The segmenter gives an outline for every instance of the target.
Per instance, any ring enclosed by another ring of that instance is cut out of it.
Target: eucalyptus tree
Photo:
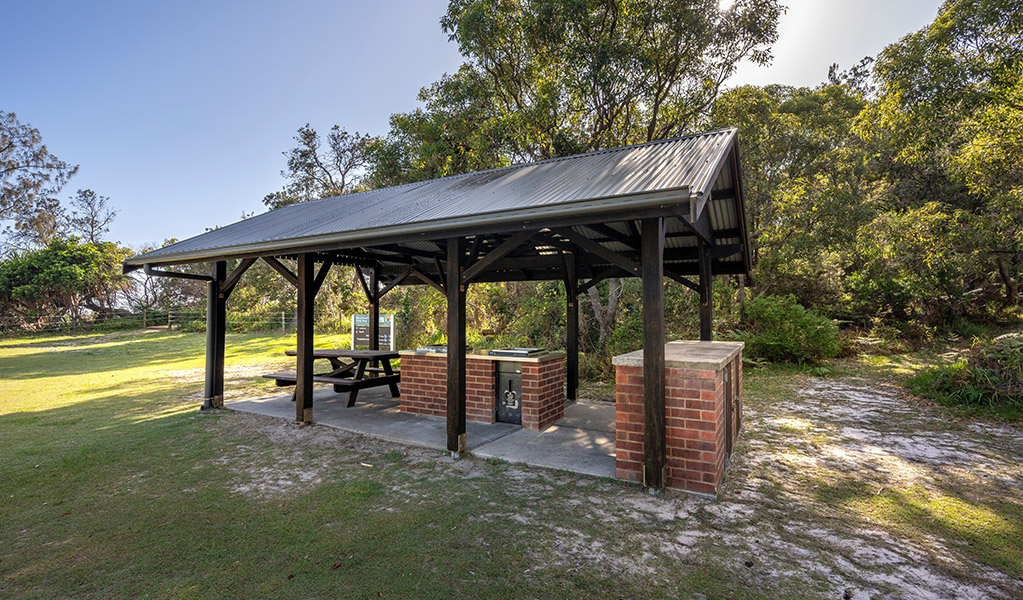
[[[998,278],[1004,287],[1003,304],[1018,303],[1017,291],[1023,271],[1023,109],[1023,12],[1013,0],[946,0],[931,24],[887,47],[878,58],[874,75],[879,88],[879,99],[864,112],[857,130],[870,145],[877,167],[888,184],[885,199],[893,206],[913,211],[937,202],[927,210],[943,210],[950,219],[977,232],[979,248],[961,260],[983,260],[982,271],[972,283],[980,284],[986,276]]]
[[[42,142],[42,136],[38,130],[19,121],[15,113],[0,110],[0,220],[13,221],[13,233],[35,229],[48,230],[56,228],[56,221],[51,218],[54,206],[60,206],[55,196],[67,182],[78,170],[78,166],[64,162],[51,153]]]
[[[288,181],[282,190],[265,196],[262,202],[270,208],[276,208],[303,201],[345,194],[362,189],[362,178],[368,162],[368,148],[373,139],[369,134],[351,133],[335,124],[323,138],[309,123],[299,128],[293,139],[298,145],[283,153],[287,160],[286,167],[280,174]]]
[[[465,58],[461,68],[420,91],[421,109],[392,116],[389,136],[372,146],[374,185],[390,185],[673,137],[695,131],[740,61],[768,64],[771,44],[777,39],[777,22],[782,10],[777,0],[739,0],[723,11],[718,0],[452,0],[440,24]],[[590,294],[599,325],[601,348],[615,322],[621,282],[613,279]]]

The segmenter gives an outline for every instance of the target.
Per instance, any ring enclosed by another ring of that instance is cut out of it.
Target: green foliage
[[[931,202],[917,209],[881,213],[870,223],[859,229],[855,255],[859,267],[847,276],[846,285],[852,297],[853,314],[885,315],[896,321],[913,320],[932,325],[950,322],[956,317],[974,313],[975,285],[984,275],[979,246],[976,218],[965,211],[944,209],[937,203]]]
[[[752,359],[763,359],[779,362],[813,363],[837,355],[840,348],[839,331],[833,321],[801,306],[792,295],[782,296],[763,296],[747,303],[748,322],[745,328],[737,337],[746,344],[745,354]]]
[[[946,404],[993,410],[1008,414],[1023,415],[1023,335],[1016,334],[1003,336],[990,341],[976,340],[964,359],[948,365],[927,369],[908,381],[907,385],[916,393]]]
[[[76,238],[53,240],[47,247],[14,255],[0,264],[0,303],[3,307],[8,326],[34,322],[42,325],[56,318],[66,318],[74,324],[81,320],[83,310],[101,311],[110,308],[113,295],[127,281],[120,271],[120,264],[130,252],[111,243],[82,243]]]
[[[38,130],[27,124],[22,124],[13,113],[0,110],[0,220],[15,220],[15,230],[33,229],[38,222],[52,224],[48,214],[55,201],[53,197],[77,171],[79,167],[62,161],[48,151]]]
[[[376,185],[390,185],[500,166],[514,162],[543,159],[690,133],[717,95],[723,83],[743,58],[766,65],[781,9],[776,0],[739,0],[730,10],[721,11],[713,0],[681,3],[666,0],[560,1],[453,0],[440,23],[466,59],[460,70],[421,90],[422,110],[392,116],[389,136],[374,148],[374,178]]]

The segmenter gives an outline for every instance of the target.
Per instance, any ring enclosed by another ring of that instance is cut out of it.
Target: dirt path
[[[811,379],[790,388],[783,399],[750,398],[741,453],[735,460],[721,503],[707,510],[718,517],[704,526],[723,530],[723,542],[734,551],[748,552],[766,579],[802,572],[826,582],[849,598],[1023,598],[1023,583],[1018,579],[1023,550],[1011,543],[1022,538],[1023,476],[1023,433],[1010,427],[951,422],[939,412],[923,406],[899,390],[861,379]]]

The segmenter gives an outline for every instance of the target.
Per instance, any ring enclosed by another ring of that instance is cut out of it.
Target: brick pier
[[[724,477],[727,456],[741,426],[742,402],[742,342],[673,342],[665,345],[665,402],[667,486],[701,494],[714,495],[719,489]],[[642,350],[613,358],[616,369],[616,474],[619,478],[642,482],[644,441],[643,402],[643,367]]]

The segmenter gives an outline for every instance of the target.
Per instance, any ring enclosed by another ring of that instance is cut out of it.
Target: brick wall
[[[540,363],[522,362],[522,424],[524,428],[538,430],[546,427],[564,415],[565,387],[564,357]],[[401,368],[401,410],[406,412],[446,417],[446,354],[427,354],[422,355],[402,355]],[[466,418],[471,422],[495,423],[495,389],[496,361],[468,357],[466,361]]]
[[[467,420],[476,422],[491,423],[495,422],[496,410],[495,387],[496,365],[494,361],[468,358],[466,365],[466,406]]]
[[[564,416],[565,404],[565,358],[557,359],[539,363],[522,363],[522,426],[526,429],[541,430]]]
[[[705,370],[667,368],[665,405],[667,486],[705,494],[716,494],[724,475],[726,442],[725,409],[725,369],[732,369],[729,383],[734,391],[732,436],[735,440],[741,413],[741,353],[721,370]],[[643,399],[643,367],[618,365],[616,369],[616,474],[619,478],[642,482],[644,436]]]
[[[438,416],[446,416],[446,387],[447,367],[446,356],[442,354],[427,354],[423,355],[401,355],[400,410],[405,412]]]

